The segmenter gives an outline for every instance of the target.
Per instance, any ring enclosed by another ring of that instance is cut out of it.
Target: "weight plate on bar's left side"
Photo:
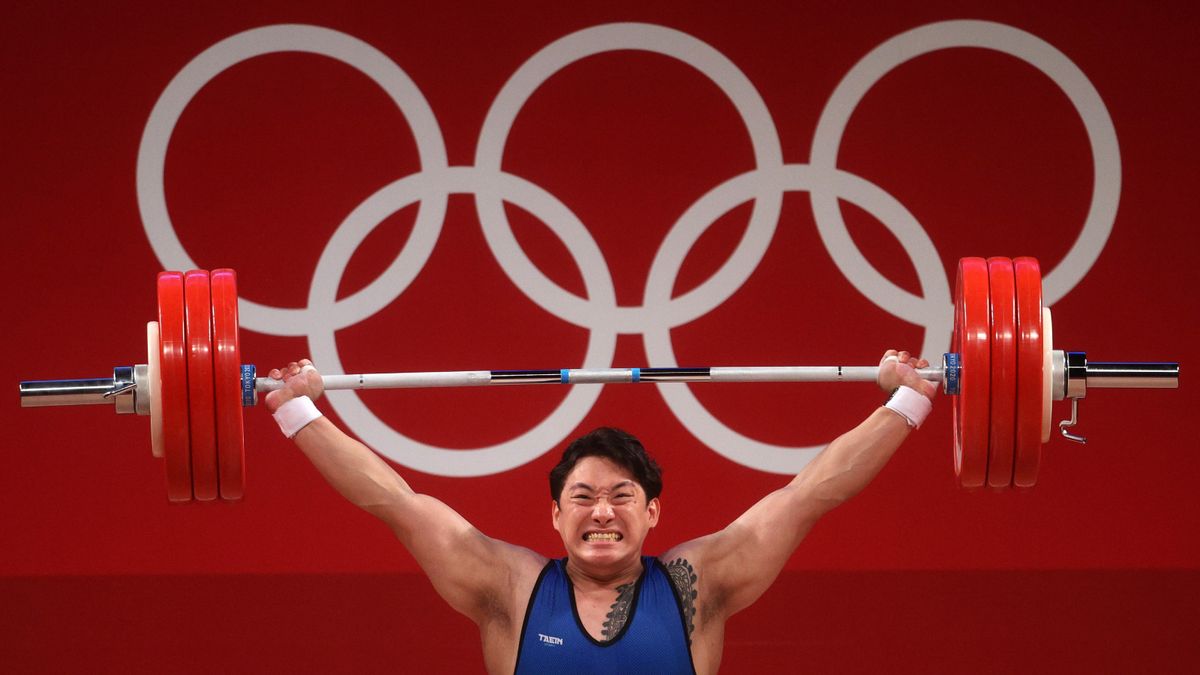
[[[963,487],[973,488],[985,485],[988,459],[991,336],[989,316],[989,283],[987,262],[983,258],[970,257],[959,260],[955,291],[955,321],[951,350],[961,355],[960,391],[953,407],[954,429],[954,455],[956,472]]]
[[[1019,487],[1031,487],[1035,485],[1040,464],[1043,422],[1044,356],[1043,341],[1042,281],[1038,261],[1031,257],[1018,257],[1013,260],[1015,278],[1018,344],[1017,371],[1016,423],[1013,484]]]
[[[1005,257],[988,258],[990,292],[991,344],[991,383],[989,435],[989,454],[987,484],[991,487],[1010,487],[1013,479],[1015,421],[1017,390],[1017,354],[1016,307],[1014,270],[1012,260]]]
[[[169,500],[173,502],[187,502],[193,499],[188,402],[187,350],[184,302],[184,275],[176,270],[158,273],[157,281],[158,319],[159,335],[164,466]]]
[[[211,306],[209,272],[201,270],[193,270],[185,273],[185,290],[188,355],[188,381],[194,498],[201,501],[210,501],[218,496],[215,407],[213,368]]]
[[[220,497],[226,500],[240,500],[244,494],[245,468],[241,367],[238,327],[238,301],[235,272],[231,269],[218,269],[211,272],[212,315],[214,344],[214,377],[216,412],[216,423]]]

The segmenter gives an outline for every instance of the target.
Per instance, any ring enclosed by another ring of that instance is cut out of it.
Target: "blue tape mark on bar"
[[[570,384],[569,377],[569,369],[561,369],[560,372],[561,384]]]
[[[958,395],[960,387],[961,364],[960,362],[960,354],[951,352],[944,355],[944,374],[945,382],[944,389],[946,394],[951,395]]]
[[[249,407],[254,405],[255,401],[255,389],[256,369],[254,365],[246,364],[241,365],[241,394],[243,407]]]
[[[631,379],[632,383],[638,383],[640,380],[640,368],[631,368]]]

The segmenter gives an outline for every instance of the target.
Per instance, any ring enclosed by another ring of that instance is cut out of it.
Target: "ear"
[[[552,525],[556,531],[561,531],[559,524],[559,518],[561,514],[560,508],[557,502],[551,499],[551,507]]]
[[[651,528],[655,527],[661,514],[661,505],[660,500],[656,497],[648,502],[647,509],[649,516],[649,525]]]

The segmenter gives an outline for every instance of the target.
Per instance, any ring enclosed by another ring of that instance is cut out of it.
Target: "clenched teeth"
[[[585,541],[613,541],[613,542],[621,540],[622,536],[618,533],[612,532],[603,533],[595,532],[584,534]]]

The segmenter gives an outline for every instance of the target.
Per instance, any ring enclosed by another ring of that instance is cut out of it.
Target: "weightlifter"
[[[307,359],[269,373],[286,384],[266,397],[266,407],[329,483],[348,500],[384,521],[412,554],[443,599],[479,626],[486,667],[490,673],[716,673],[722,657],[725,621],[757,599],[771,585],[789,557],[820,517],[859,492],[876,476],[912,429],[918,427],[930,410],[938,387],[915,372],[929,363],[904,351],[887,350],[880,364],[878,384],[893,396],[854,428],[834,440],[787,485],[771,493],[722,530],[675,546],[656,558],[643,555],[644,540],[659,520],[662,483],[658,467],[635,438],[616,429],[600,428],[572,442],[550,475],[552,524],[561,536],[567,556],[552,561],[529,549],[487,537],[439,499],[415,492],[387,463],[320,414],[313,403],[323,392],[321,376]]]

